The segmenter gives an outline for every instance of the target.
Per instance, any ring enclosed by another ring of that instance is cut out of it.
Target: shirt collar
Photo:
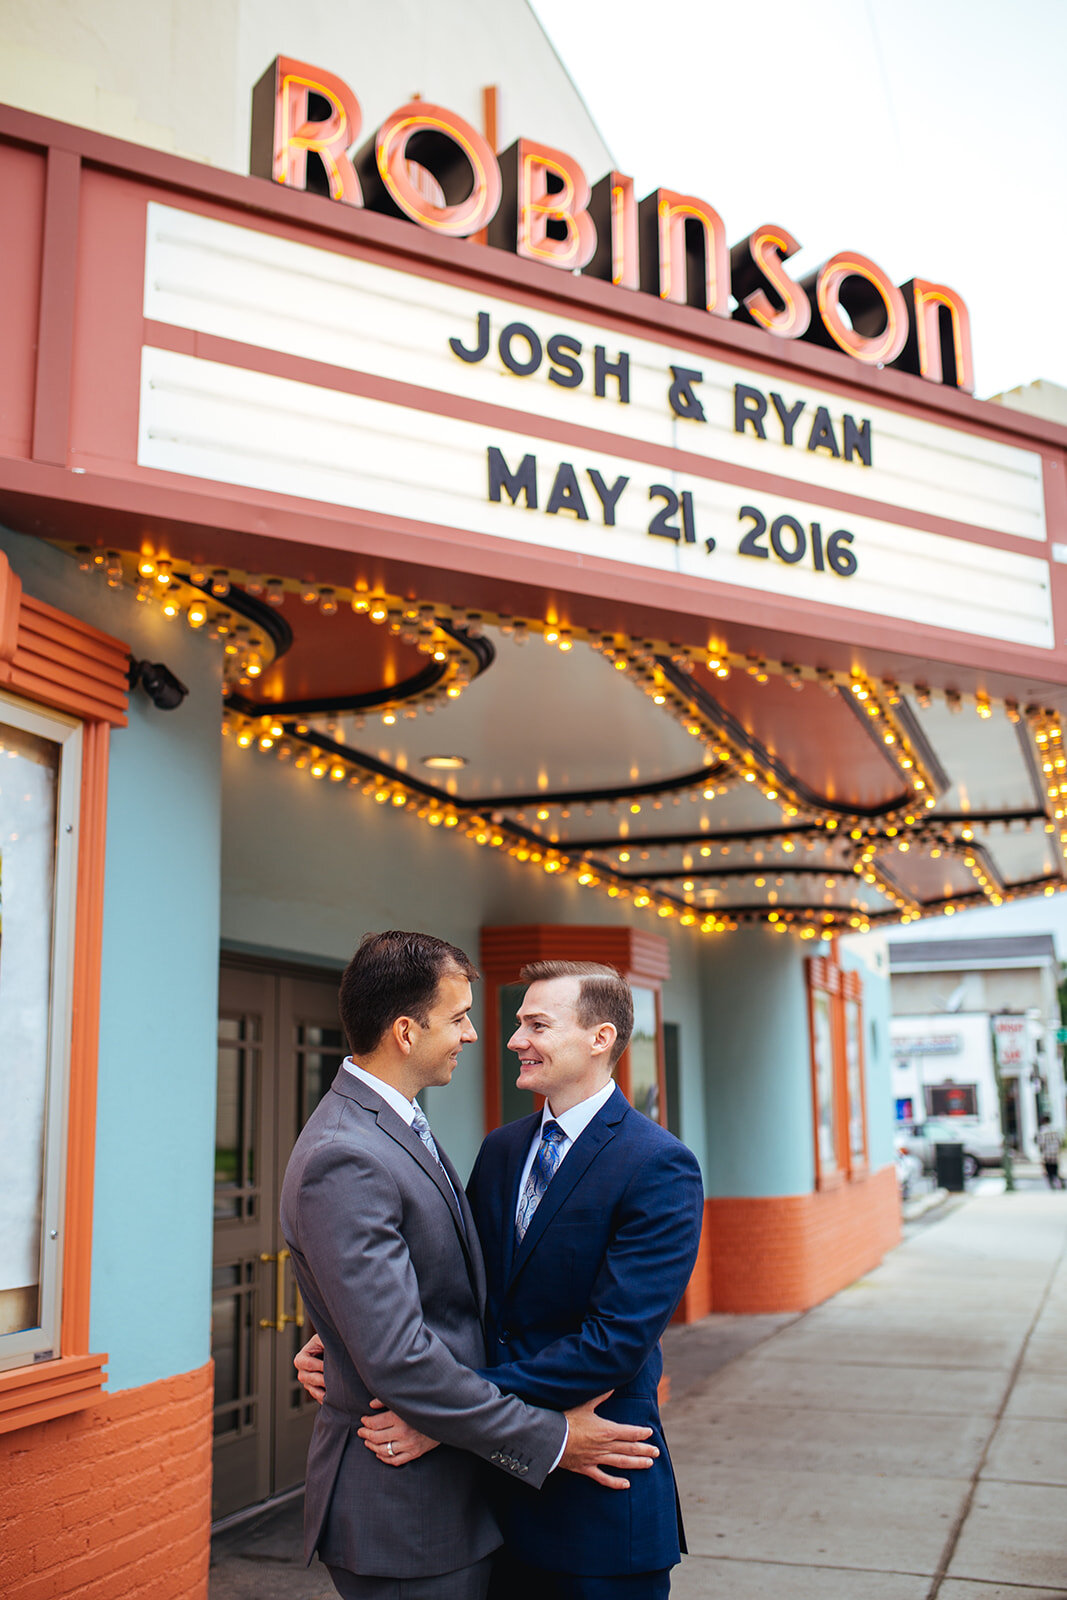
[[[345,1069],[373,1089],[405,1122],[408,1126],[412,1125],[415,1112],[415,1103],[409,1100],[397,1089],[361,1067],[350,1056],[345,1058],[342,1064]]]
[[[616,1084],[612,1077],[601,1090],[571,1108],[566,1112],[556,1115],[551,1111],[547,1099],[543,1109],[541,1128],[549,1120],[555,1120],[563,1130],[569,1142],[575,1141],[612,1096]]]

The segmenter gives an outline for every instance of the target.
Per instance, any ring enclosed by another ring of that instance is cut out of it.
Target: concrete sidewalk
[[[674,1576],[674,1600],[936,1600],[1050,1600],[1067,1596],[1067,1195],[1028,1188],[1013,1195],[986,1191],[948,1203],[939,1219],[920,1227],[874,1273],[789,1325],[672,1403],[666,1422],[682,1491],[691,1554]]]
[[[802,1317],[714,1317],[667,1333],[665,1346],[673,1393],[664,1420],[682,1491],[691,1554],[674,1574],[673,1600],[1000,1600],[1067,1600],[1067,1195],[1029,1186],[1004,1196],[1001,1180],[986,1179],[923,1219],[878,1270]],[[333,1600],[333,1587],[318,1563],[308,1572],[300,1560],[300,1505],[296,1503],[215,1539],[210,1600]]]

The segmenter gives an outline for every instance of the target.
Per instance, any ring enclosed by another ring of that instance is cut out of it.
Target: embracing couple
[[[633,1030],[631,990],[612,968],[588,963],[540,961],[522,970],[527,989],[509,1047],[517,1055],[519,1086],[545,1098],[543,1108],[487,1136],[466,1190],[415,1099],[424,1088],[449,1084],[463,1046],[477,1039],[469,1014],[476,971],[461,950],[426,934],[390,932],[365,937],[341,980],[340,1013],[351,1052],[296,1143],[283,1186],[281,1217],[298,1285],[317,1335],[296,1358],[302,1383],[322,1401],[308,1455],[305,1550],[319,1553],[340,1595],[356,1600],[660,1600],[683,1547],[676,1489],[659,1419],[660,1338],[689,1280],[699,1243],[703,1196],[699,1166],[685,1145],[632,1109],[611,1076]]]

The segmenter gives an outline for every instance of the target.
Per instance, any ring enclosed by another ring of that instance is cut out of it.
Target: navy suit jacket
[[[659,1340],[692,1274],[701,1234],[703,1187],[697,1159],[672,1135],[634,1110],[618,1088],[567,1152],[517,1248],[514,1224],[520,1175],[541,1119],[539,1112],[490,1133],[482,1146],[467,1190],[484,1252],[487,1278],[487,1375],[504,1390],[537,1405],[562,1411],[612,1389],[615,1395],[600,1411],[614,1420],[648,1426],[661,1455],[651,1469],[630,1473],[630,1491],[609,1490],[586,1477],[556,1470],[538,1491],[504,1480],[494,1487],[504,1541],[515,1557],[545,1569],[594,1576],[660,1570],[678,1562],[682,1541],[674,1478],[661,1427],[656,1395],[663,1366]]]

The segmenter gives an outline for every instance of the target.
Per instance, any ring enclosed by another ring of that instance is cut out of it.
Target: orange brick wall
[[[672,1320],[676,1323],[689,1323],[700,1319],[712,1311],[712,1276],[711,1231],[709,1227],[707,1206],[711,1203],[706,1200],[701,1238],[697,1259],[690,1280]]]
[[[719,1198],[706,1200],[702,1242],[697,1266],[675,1320],[690,1322],[707,1311],[745,1313],[805,1310],[822,1301],[873,1268],[900,1239],[900,1207],[894,1168],[888,1168],[827,1190],[787,1197]]]
[[[0,1436],[0,1596],[13,1600],[207,1600],[210,1526],[212,1369],[211,1363],[194,1372],[109,1396],[88,1410]]]

